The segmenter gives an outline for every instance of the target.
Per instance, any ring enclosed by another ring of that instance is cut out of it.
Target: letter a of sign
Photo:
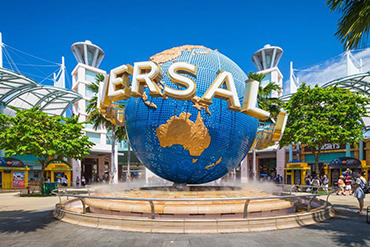
[[[227,100],[229,110],[238,111],[240,110],[240,104],[238,96],[233,78],[232,74],[229,72],[223,71],[219,71],[219,73],[217,77],[202,97],[201,101],[207,104],[212,104],[212,98],[215,97],[220,99]],[[221,88],[221,87],[224,83],[226,87],[226,89]]]

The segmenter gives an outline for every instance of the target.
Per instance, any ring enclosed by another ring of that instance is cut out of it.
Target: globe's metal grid
[[[225,175],[230,170],[236,167],[247,154],[256,135],[258,120],[241,113],[228,110],[227,101],[214,98],[209,108],[211,115],[207,114],[203,108],[200,112],[205,125],[211,137],[211,145],[205,149],[201,155],[196,157],[190,156],[189,151],[184,149],[181,145],[173,145],[169,147],[162,148],[156,135],[156,130],[160,125],[164,124],[173,116],[178,116],[183,112],[191,113],[190,120],[196,122],[198,111],[190,100],[186,101],[175,100],[170,98],[166,100],[149,96],[148,100],[156,104],[157,109],[151,108],[145,105],[141,98],[131,98],[126,102],[125,119],[128,135],[134,152],[145,166],[156,174],[168,180],[178,183],[188,183],[192,184],[209,182]],[[197,65],[198,69],[196,77],[187,75],[195,81],[197,86],[196,96],[202,97],[216,77],[219,70],[230,72],[233,76],[240,101],[243,97],[247,76],[233,61],[216,51],[197,48],[190,52],[186,50],[179,56],[163,64],[162,68],[165,73],[174,60],[181,62],[186,62]],[[164,85],[176,88],[180,88],[172,82],[166,74],[163,79]],[[216,161],[222,158],[220,163],[216,165]]]

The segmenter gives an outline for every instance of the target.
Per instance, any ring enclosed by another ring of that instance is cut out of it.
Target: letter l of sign
[[[270,113],[261,109],[256,106],[257,104],[257,98],[259,87],[259,82],[254,80],[248,79],[246,82],[246,88],[245,88],[243,104],[241,110],[242,113],[246,114],[259,119],[261,120],[265,120],[269,118],[270,114]]]

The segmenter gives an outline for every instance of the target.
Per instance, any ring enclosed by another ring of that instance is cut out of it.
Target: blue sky
[[[256,71],[251,59],[253,53],[267,44],[283,47],[284,53],[279,65],[286,81],[289,77],[289,62],[293,60],[295,68],[303,68],[334,57],[343,52],[342,45],[334,36],[340,15],[329,11],[324,0],[296,1],[291,0],[239,1],[230,0],[226,1],[115,1],[111,0],[101,1],[48,1],[10,0],[1,2],[0,15],[0,29],[5,44],[44,59],[59,63],[64,55],[69,75],[77,63],[71,51],[71,45],[75,42],[89,40],[103,49],[106,55],[100,67],[107,71],[122,64],[148,60],[151,55],[173,47],[188,44],[203,45],[212,49],[216,49],[236,62],[245,72]],[[37,81],[41,79],[30,76],[37,72],[28,72],[33,68],[25,67],[20,70]],[[42,67],[44,74],[48,74],[48,67]],[[37,64],[45,64],[42,60]],[[13,60],[18,58],[12,55]]]

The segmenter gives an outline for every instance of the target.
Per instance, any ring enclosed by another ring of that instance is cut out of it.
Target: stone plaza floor
[[[59,201],[57,197],[19,197],[19,193],[0,193],[0,246],[53,246],[57,247],[66,246],[76,246],[80,247],[89,246],[164,246],[174,246],[179,247],[192,246],[197,247],[201,246],[218,247],[238,246],[242,247],[247,246],[311,246],[370,246],[370,224],[366,223],[366,215],[355,214],[358,208],[358,201],[352,196],[340,196],[332,195],[329,200],[334,206],[337,215],[326,222],[294,229],[273,231],[230,234],[158,234],[123,232],[119,231],[88,228],[70,224],[54,219],[51,214],[55,204]],[[370,206],[370,195],[365,200],[365,208]]]

